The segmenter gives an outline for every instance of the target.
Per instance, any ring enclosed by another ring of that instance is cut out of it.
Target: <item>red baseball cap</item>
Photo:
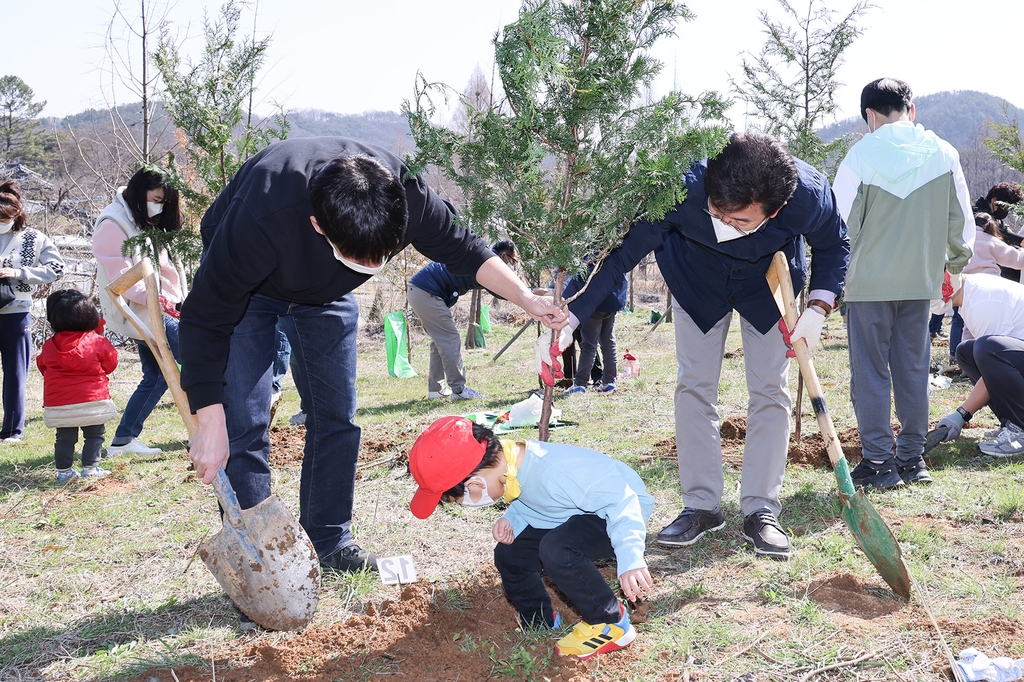
[[[446,416],[435,421],[423,431],[414,444],[409,455],[410,472],[419,485],[410,504],[410,509],[417,518],[426,519],[436,508],[444,492],[463,481],[481,464],[486,448],[486,442],[477,441],[472,432],[473,422],[466,418],[457,416]]]

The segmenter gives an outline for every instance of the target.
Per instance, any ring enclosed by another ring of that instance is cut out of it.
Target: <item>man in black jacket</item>
[[[201,224],[205,252],[181,316],[182,384],[200,424],[189,449],[198,476],[210,484],[219,468],[224,467],[244,510],[270,496],[269,425],[273,358],[278,318],[288,318],[292,351],[305,376],[306,441],[300,488],[300,520],[326,569],[347,570],[376,566],[376,557],[355,544],[350,531],[360,430],[354,423],[358,304],[351,292],[383,268],[388,260],[410,244],[430,259],[445,263],[455,274],[473,274],[482,285],[523,308],[536,319],[555,327],[565,326],[565,314],[543,297],[535,296],[473,232],[454,223],[454,212],[395,156],[382,149],[341,138],[303,138],[274,143],[246,162],[206,212]]]

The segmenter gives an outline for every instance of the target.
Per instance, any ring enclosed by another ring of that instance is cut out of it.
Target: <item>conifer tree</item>
[[[843,63],[843,54],[864,31],[857,23],[873,5],[863,0],[857,2],[840,22],[833,21],[835,11],[828,8],[822,0],[808,0],[806,14],[799,13],[788,0],[777,0],[792,23],[773,21],[767,12],[760,11],[760,21],[767,39],[757,55],[748,54],[742,61],[743,82],[730,81],[739,98],[754,108],[754,115],[763,122],[763,131],[784,142],[792,154],[821,170],[832,179],[850,144],[848,136],[826,143],[814,131],[838,110],[834,95],[842,84],[837,79],[837,71]]]
[[[670,0],[526,0],[516,21],[495,37],[495,59],[505,98],[485,109],[467,107],[468,133],[464,134],[430,125],[435,109],[430,95],[452,93],[450,88],[418,79],[414,101],[403,106],[419,150],[409,163],[418,170],[433,162],[463,189],[467,202],[459,218],[475,230],[492,236],[497,229],[505,232],[519,245],[523,259],[535,274],[554,269],[556,304],[566,275],[585,271],[584,257],[599,259],[618,244],[632,223],[642,217],[658,220],[685,197],[682,175],[693,162],[718,152],[728,140],[723,115],[726,105],[714,92],[691,98],[676,91],[647,104],[641,96],[662,67],[649,53],[656,40],[673,34],[677,21],[694,18],[684,4]],[[541,417],[541,439],[546,439],[548,409]],[[544,400],[549,409],[551,392],[549,387]]]

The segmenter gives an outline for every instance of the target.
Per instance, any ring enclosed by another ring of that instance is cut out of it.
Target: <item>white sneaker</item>
[[[1008,421],[1006,425],[995,439],[983,442],[978,445],[979,450],[984,454],[996,457],[1009,457],[1024,454],[1024,430]]]
[[[306,421],[306,416],[307,416],[305,412],[300,412],[289,418],[289,424],[295,426],[304,425]]]
[[[149,447],[145,445],[134,437],[129,443],[122,445],[112,445],[107,448],[106,457],[113,457],[128,454],[146,455],[147,456],[160,454],[163,452],[159,448]]]
[[[427,398],[432,400],[437,399],[448,397],[452,395],[452,389],[446,385],[442,384],[438,391],[428,391]]]
[[[467,400],[487,397],[466,385],[460,393],[452,393],[451,398],[453,400]]]
[[[79,477],[101,477],[110,474],[111,472],[96,465],[93,466],[83,467]]]

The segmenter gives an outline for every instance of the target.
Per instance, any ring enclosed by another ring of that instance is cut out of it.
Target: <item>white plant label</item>
[[[401,555],[397,556],[378,559],[378,567],[379,573],[382,583],[388,585],[414,583],[418,580],[412,555]]]

